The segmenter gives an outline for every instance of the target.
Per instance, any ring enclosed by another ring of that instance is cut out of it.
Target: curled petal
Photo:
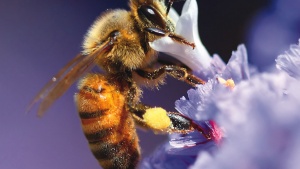
[[[285,52],[285,54],[279,55],[277,59],[276,60],[276,66],[277,68],[286,72],[291,76],[295,78],[300,78],[300,39],[298,45],[292,45],[290,46],[290,50]]]
[[[249,79],[250,76],[248,64],[248,59],[246,47],[243,45],[239,45],[237,51],[232,52],[232,55],[223,73],[222,72],[222,77],[226,79],[232,79],[236,82],[240,82],[241,80],[245,80]]]
[[[194,50],[191,46],[173,41],[170,37],[164,37],[154,41],[155,42],[150,42],[150,46],[157,51],[166,53],[174,57],[189,67],[194,71],[198,72],[210,66],[211,58],[209,54],[206,49],[201,42],[200,38],[199,38],[197,21],[198,17],[198,10],[196,0],[187,0],[184,6],[182,13],[177,22],[175,30],[175,33],[180,35],[190,42],[194,42],[196,46]]]

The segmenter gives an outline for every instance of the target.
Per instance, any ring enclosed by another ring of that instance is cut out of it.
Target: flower
[[[209,66],[201,68],[201,72],[197,71],[199,76],[209,79],[206,84],[200,85],[195,89],[190,89],[188,92],[188,99],[183,97],[175,103],[176,109],[185,116],[193,120],[196,124],[200,126],[210,133],[214,141],[208,140],[200,133],[197,131],[185,135],[179,134],[174,134],[170,135],[170,141],[161,146],[153,155],[145,159],[141,165],[144,168],[171,168],[175,166],[180,168],[186,168],[194,163],[199,152],[213,153],[217,148],[217,144],[220,143],[223,136],[223,132],[213,120],[218,112],[215,106],[212,98],[216,97],[215,93],[219,90],[225,91],[230,93],[232,89],[223,84],[220,80],[221,78],[228,79],[233,79],[234,83],[239,83],[240,81],[249,79],[249,70],[247,60],[247,53],[244,45],[240,45],[237,51],[232,53],[232,56],[227,65],[222,61],[218,55],[214,55],[210,60],[206,60]],[[201,53],[196,54],[196,50],[193,57],[188,53],[182,53],[181,57],[191,61],[194,63],[194,60],[202,61],[202,57]],[[189,49],[189,47],[181,44],[181,48],[185,48]],[[186,4],[192,4],[188,0]],[[178,59],[178,55],[172,55]],[[195,5],[191,5],[195,10]],[[196,35],[193,39],[197,39]],[[192,10],[186,10],[192,12]],[[193,20],[189,21],[193,23]],[[161,47],[164,49],[167,47]],[[178,20],[180,21],[181,17]]]
[[[226,139],[218,149],[212,153],[205,151],[199,151],[196,162],[191,167],[192,169],[196,168],[217,169],[217,168],[228,169],[269,168],[298,168],[299,164],[297,159],[300,155],[300,122],[300,115],[299,111],[300,107],[300,81],[289,76],[285,73],[281,71],[274,71],[276,72],[256,74],[251,77],[251,79],[243,80],[230,92],[225,88],[218,88],[218,90],[213,90],[214,95],[211,95],[210,105],[215,111],[214,116],[210,116],[215,122],[225,130]],[[295,65],[295,59],[286,59],[291,57],[291,52],[293,58],[300,58],[300,53],[295,51],[299,47],[293,44],[290,50],[283,55],[278,56],[277,63],[281,63],[281,60],[285,60],[284,65],[287,69],[281,69],[291,75],[296,75],[292,72],[300,68]],[[236,159],[233,163],[231,159]],[[195,110],[194,113],[200,113]],[[201,95],[200,91],[197,95]]]
[[[209,80],[204,85],[200,85],[195,89],[191,89],[187,92],[188,94],[188,99],[183,97],[175,102],[175,107],[177,111],[181,113],[185,116],[190,118],[194,120],[198,125],[203,126],[203,121],[209,127],[212,135],[213,140],[217,143],[221,142],[222,136],[222,130],[212,120],[217,116],[218,110],[215,103],[215,99],[232,92],[232,88],[225,85],[220,79],[232,79],[235,83],[239,83],[243,80],[248,80],[250,76],[247,61],[247,57],[245,45],[239,46],[237,51],[232,54],[231,58],[226,66],[218,67],[215,76]],[[184,142],[180,142],[182,147],[187,147],[188,141]],[[210,70],[215,70],[217,67],[211,67]],[[185,138],[190,139],[188,134]],[[218,92],[220,91],[224,92],[221,94]],[[196,137],[191,138],[196,139],[200,139]],[[183,139],[179,137],[178,139]]]
[[[208,120],[215,122],[220,128],[226,138],[217,146],[213,141],[205,142],[203,136],[196,132],[185,135],[181,135],[175,134],[170,136],[170,141],[158,149],[154,155],[147,158],[144,162],[142,166],[146,168],[189,168],[224,169],[273,168],[298,168],[299,164],[298,159],[300,155],[300,115],[299,111],[300,107],[300,81],[288,75],[293,75],[295,70],[299,69],[295,64],[295,59],[286,59],[291,57],[296,58],[300,58],[300,53],[295,51],[299,46],[292,45],[290,50],[277,58],[277,64],[284,60],[284,67],[289,68],[267,73],[260,73],[252,74],[251,80],[246,60],[245,50],[244,46],[239,46],[237,52],[234,52],[230,60],[222,73],[215,75],[215,77],[234,78],[236,85],[233,90],[221,84],[217,78],[212,78],[205,84],[196,88],[188,90],[188,99],[183,97],[175,103],[177,110],[184,115],[194,120],[197,124],[201,125]]]
[[[200,152],[196,161],[192,168],[197,168],[216,169],[214,168],[231,169],[266,168],[298,168],[299,164],[297,160],[300,154],[299,148],[300,146],[300,136],[299,132],[300,128],[300,115],[299,111],[300,95],[300,82],[292,78],[281,72],[277,73],[268,73],[258,74],[252,77],[251,80],[241,82],[232,92],[218,98],[214,98],[215,107],[219,110],[215,119],[218,124],[223,127],[226,131],[227,140],[223,142],[218,151],[213,155],[204,152]],[[221,95],[225,92],[219,91]],[[235,159],[234,162],[230,159]]]
[[[141,167],[146,169],[167,168],[187,168],[196,169],[200,168],[211,169],[221,169],[284,168],[299,168],[300,144],[300,80],[300,39],[298,45],[292,45],[286,53],[277,57],[276,61],[278,70],[267,73],[261,73],[254,71],[248,64],[247,51],[244,45],[239,45],[237,51],[232,53],[231,59],[226,65],[217,54],[211,57],[206,51],[195,31],[195,24],[197,20],[193,14],[197,8],[194,0],[188,0],[185,5],[183,13],[178,19],[177,25],[192,25],[193,31],[183,31],[180,26],[175,30],[181,35],[201,46],[198,50],[193,51],[187,46],[173,42],[170,38],[166,37],[150,43],[151,47],[162,52],[166,52],[189,66],[198,75],[208,81],[204,84],[189,90],[187,98],[183,97],[175,102],[175,106],[178,112],[191,119],[211,135],[212,140],[206,139],[201,133],[196,131],[188,134],[171,134],[169,141],[157,149],[153,155],[147,158],[141,163]]]

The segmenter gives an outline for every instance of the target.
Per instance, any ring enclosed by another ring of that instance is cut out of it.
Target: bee
[[[136,132],[136,125],[146,128],[151,129],[156,132],[169,133],[175,132],[184,134],[196,130],[200,132],[209,140],[211,135],[205,132],[200,126],[196,124],[190,119],[176,112],[168,112],[164,109],[159,107],[151,107],[144,104],[139,100],[142,94],[141,86],[156,87],[163,84],[166,75],[185,82],[193,86],[206,83],[203,80],[189,73],[186,68],[172,64],[168,65],[161,65],[157,59],[158,52],[149,47],[149,43],[162,37],[167,36],[177,42],[195,48],[194,44],[185,40],[183,37],[174,33],[175,26],[168,13],[174,0],[169,0],[166,6],[163,0],[129,0],[130,11],[120,9],[110,10],[103,13],[94,23],[88,31],[84,39],[83,46],[83,51],[79,54],[60,70],[42,89],[32,101],[30,108],[39,101],[38,115],[42,116],[47,110],[60,96],[64,94],[71,85],[89,71],[96,65],[100,67],[106,73],[102,74],[98,73],[88,74],[80,80],[78,87],[79,91],[75,95],[75,102],[81,119],[83,131],[88,141],[91,150],[95,157],[103,168],[135,168],[140,159],[140,149]]]

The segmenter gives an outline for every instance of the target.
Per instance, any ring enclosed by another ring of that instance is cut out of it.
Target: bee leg
[[[137,88],[136,84],[132,82],[129,90],[126,97],[127,101],[127,107],[130,112],[131,112],[136,123],[137,124],[145,128],[149,128],[157,132],[181,133],[185,134],[192,131],[196,130],[203,134],[207,139],[211,138],[209,134],[205,133],[201,126],[200,126],[193,122],[193,120],[189,119],[189,118],[182,115],[180,113],[168,112],[164,109],[159,107],[153,107],[147,106],[138,101],[137,104],[134,100],[135,96],[137,93]]]
[[[131,83],[130,86],[131,86],[126,96],[128,110],[135,115],[135,118],[142,119],[146,111],[149,107],[139,102],[137,102],[136,103],[135,98],[137,94],[137,85],[133,82],[129,82]]]
[[[206,139],[211,139],[211,136],[209,132],[207,134],[205,131],[201,126],[197,124],[192,120],[190,118],[186,117],[179,113],[175,112],[168,112],[167,114],[171,121],[172,121],[172,125],[169,127],[170,131],[170,132],[179,133],[187,134],[188,132],[196,130],[200,132]]]
[[[166,132],[170,130],[170,126],[172,126],[172,122],[170,118],[165,110],[161,108],[155,107],[146,106],[140,102],[135,102],[135,99],[134,99],[137,94],[137,87],[135,83],[134,82],[130,82],[130,86],[131,86],[126,96],[127,103],[127,107],[128,111],[132,113],[134,119],[137,124],[145,128],[149,128],[155,131]]]
[[[195,86],[199,84],[205,84],[205,81],[189,73],[188,73],[187,69],[184,68],[179,66],[173,65],[165,65],[157,69],[152,72],[148,72],[140,69],[134,71],[138,74],[138,75],[144,78],[149,79],[151,80],[156,79],[166,73],[174,78],[185,82],[193,86]]]
[[[175,41],[191,46],[194,50],[195,47],[195,44],[190,42],[189,42],[179,35],[177,35],[173,33],[167,31],[159,28],[149,27],[147,28],[144,29],[144,30],[152,34],[159,36],[167,36],[174,40]]]

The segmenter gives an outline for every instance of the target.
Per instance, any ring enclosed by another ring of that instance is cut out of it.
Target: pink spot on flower
[[[223,133],[221,128],[217,125],[215,121],[211,120],[209,121],[208,122],[209,126],[211,130],[210,133],[212,140],[214,140],[216,144],[220,144],[221,140],[222,142]]]

